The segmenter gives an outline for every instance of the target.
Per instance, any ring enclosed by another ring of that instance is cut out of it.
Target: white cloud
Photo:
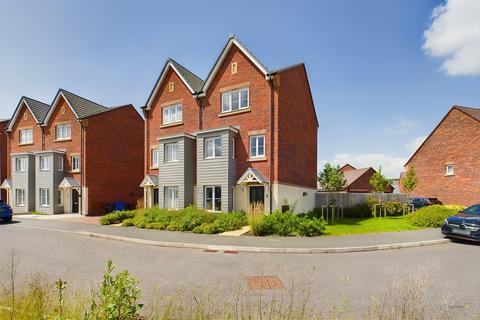
[[[442,70],[449,75],[480,75],[480,0],[447,0],[446,3],[435,8],[432,15],[432,22],[429,28],[424,34],[425,41],[423,45],[423,50],[431,56],[445,59],[442,65]]]
[[[405,143],[405,148],[412,154],[417,150],[420,145],[424,142],[427,137],[428,136],[420,136],[415,138],[406,144]]]
[[[392,134],[406,134],[410,133],[413,129],[419,125],[419,122],[414,120],[402,118],[397,118],[395,119],[394,119],[393,123],[384,129],[385,133]]]
[[[404,164],[406,163],[407,159],[403,157],[394,156],[389,154],[379,153],[342,153],[334,156],[334,158],[327,161],[333,164],[341,166],[348,163],[357,168],[372,167],[377,170],[381,166],[384,175],[389,178],[398,178],[403,169]],[[323,167],[327,160],[322,160],[318,162],[319,170]]]

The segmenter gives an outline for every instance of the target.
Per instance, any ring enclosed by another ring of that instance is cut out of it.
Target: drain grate
[[[237,254],[240,252],[233,250],[227,250],[225,251],[224,252],[224,253],[229,254]]]
[[[210,249],[205,249],[204,252],[210,253],[214,253],[218,252],[218,250]]]
[[[251,290],[262,290],[283,289],[284,287],[283,283],[281,280],[278,276],[250,276],[252,277],[247,277],[247,281],[248,285]]]

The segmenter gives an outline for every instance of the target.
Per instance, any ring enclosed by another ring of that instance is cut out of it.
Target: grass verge
[[[422,228],[410,224],[405,215],[400,217],[374,218],[348,218],[335,222],[331,222],[327,225],[325,234],[328,236],[334,236],[349,235],[371,233],[391,232],[415,230]]]

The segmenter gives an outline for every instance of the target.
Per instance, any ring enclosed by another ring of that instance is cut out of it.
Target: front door
[[[79,213],[79,194],[78,190],[74,189],[72,189],[72,213]]]
[[[158,206],[159,204],[159,190],[160,189],[156,188],[154,189],[153,190],[153,206]]]
[[[249,203],[252,204],[260,204],[264,205],[264,186],[250,186],[249,189]]]

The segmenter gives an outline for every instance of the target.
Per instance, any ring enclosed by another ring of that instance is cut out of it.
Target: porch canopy
[[[8,179],[5,179],[0,186],[0,189],[12,189],[12,181]]]
[[[75,178],[71,177],[65,177],[62,181],[59,186],[59,188],[63,189],[74,188],[80,188],[81,186],[80,184]]]
[[[243,184],[256,183],[263,184],[268,183],[268,181],[259,170],[252,168],[248,168],[242,176],[238,179],[237,184]]]
[[[158,176],[154,175],[146,175],[142,182],[141,181],[140,187],[144,188],[145,187],[154,187],[158,186]]]

